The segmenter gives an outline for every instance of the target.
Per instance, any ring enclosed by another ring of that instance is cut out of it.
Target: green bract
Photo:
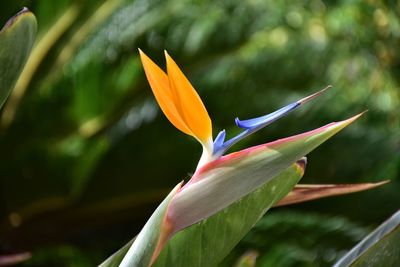
[[[211,219],[208,226],[203,228],[201,223],[191,230],[187,230],[188,237],[182,237],[176,236],[175,248],[173,244],[160,261],[157,266],[186,266],[188,257],[193,264],[200,261],[200,266],[218,263],[228,252],[257,221],[267,209],[287,194],[295,185],[297,181],[301,176],[296,168],[290,167],[300,159],[360,116],[358,115],[345,121],[330,124],[315,130],[230,154],[214,161],[197,170],[193,177],[184,187],[179,189],[175,188],[154,213],[132,244],[124,257],[120,256],[125,252],[117,253],[116,257],[122,260],[120,266],[151,266],[166,243],[174,234],[187,227],[219,212],[216,219]],[[191,250],[193,244],[199,241],[199,236],[207,239],[202,249],[198,249],[194,252],[188,252],[186,257],[177,256],[177,248],[184,246]],[[237,229],[212,232],[219,225],[228,226],[230,221],[233,225],[243,225]],[[225,238],[226,240],[220,253],[210,254],[209,250],[215,250],[213,244]],[[263,195],[266,199],[259,199],[255,197],[261,203],[257,204],[254,198],[258,191],[253,191],[264,186],[266,191]],[[250,216],[241,216],[243,205],[256,212]],[[197,256],[202,257],[206,250],[208,259],[196,260]],[[114,266],[115,261],[112,257],[106,261],[113,264],[104,266]],[[225,208],[239,199],[243,200],[226,209]],[[224,237],[226,231],[230,233],[230,238]],[[288,171],[292,181],[288,185]],[[246,198],[241,198],[250,193]]]

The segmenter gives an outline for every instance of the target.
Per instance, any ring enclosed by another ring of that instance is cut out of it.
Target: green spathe
[[[304,156],[359,117],[359,114],[347,120],[327,125],[316,130],[231,154],[209,163],[197,171],[193,178],[168,201],[168,205],[162,204],[151,217],[142,230],[122,261],[121,266],[147,266],[155,259],[161,247],[155,244],[155,240],[162,240],[165,235],[164,229],[168,229],[168,238],[172,234],[206,218],[210,217],[251,192],[276,179],[300,158]],[[282,188],[276,187],[277,197],[282,198],[285,194],[281,194]],[[237,243],[243,235],[234,233],[239,236],[234,239],[233,245]],[[275,199],[265,207],[267,208],[280,198]],[[168,221],[168,228],[161,224]],[[286,190],[287,194],[295,184]],[[174,261],[171,266],[177,266]],[[245,215],[240,218],[246,220]],[[161,213],[161,209],[167,211]],[[257,222],[256,219],[251,225]],[[220,216],[224,216],[222,211]]]
[[[167,244],[154,265],[160,267],[174,266],[179,267],[192,266],[190,267],[216,266],[233,248],[247,233],[254,225],[273,205],[287,194],[303,176],[305,164],[304,159],[298,163],[294,164],[274,178],[267,182],[258,189],[239,200],[223,210],[205,220],[200,222],[177,233]]]
[[[207,263],[218,262],[226,255],[272,205],[281,198],[285,196],[300,179],[304,172],[304,165],[296,163],[282,173],[274,179],[268,182],[262,187],[206,220],[190,227],[176,234],[166,245],[160,256],[153,266],[208,266]],[[102,267],[119,267],[124,258],[126,262],[132,263],[128,266],[148,266],[149,260],[147,265],[140,265],[127,254],[134,240],[132,240],[100,265]],[[149,220],[162,221],[162,212],[157,212],[163,210],[167,206],[164,204],[170,201],[171,193],[157,209]],[[151,239],[158,239],[158,237],[153,235],[150,239],[151,232],[147,232],[145,225],[140,234],[147,233],[149,243],[154,243]],[[201,254],[211,250],[214,252],[210,257],[201,258]],[[150,259],[155,250],[155,246],[151,246],[149,253],[145,258]],[[197,242],[204,236],[209,236],[208,242]],[[225,246],[218,246],[219,250],[215,247],[215,243],[223,242]],[[153,228],[153,232],[160,233],[160,228]],[[143,242],[140,244],[144,247],[148,247],[148,243]],[[225,231],[229,231],[229,236],[222,236]],[[242,216],[245,211],[246,217]]]

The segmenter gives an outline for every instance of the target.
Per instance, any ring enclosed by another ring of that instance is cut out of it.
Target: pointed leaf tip
[[[24,7],[23,9],[10,18],[8,20],[0,31],[0,32],[6,30],[10,27],[23,16],[28,15],[34,17],[33,13],[31,12],[30,11],[28,8]],[[35,20],[35,25],[36,23],[36,18]]]
[[[296,185],[294,189],[284,198],[279,201],[275,206],[275,207],[295,204],[322,198],[340,195],[358,192],[367,190],[375,188],[383,185],[389,182],[389,180],[374,183],[345,184],[312,184],[310,185],[306,184],[302,184]]]
[[[313,138],[315,138],[320,135],[326,135],[325,140],[329,138],[343,129],[352,123],[364,114],[365,112],[356,115],[348,119],[341,121],[337,122],[333,122],[324,126],[311,131],[300,134],[290,137],[284,138],[264,145],[271,147],[272,148],[281,147],[285,145],[289,145],[297,141],[304,141],[311,142]]]

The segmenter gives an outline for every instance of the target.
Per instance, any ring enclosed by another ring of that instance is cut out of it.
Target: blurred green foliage
[[[392,179],[390,184],[376,190],[284,208],[266,217],[235,250],[231,257],[238,257],[249,248],[260,249],[259,263],[278,263],[282,266],[324,266],[333,262],[340,252],[352,247],[363,236],[351,222],[370,227],[384,220],[399,207],[400,137],[400,47],[400,5],[398,1],[284,1],[238,0],[230,1],[132,0],[84,1],[62,0],[13,1],[7,0],[0,3],[0,18],[2,23],[26,5],[37,15],[39,30],[36,49],[30,59],[31,76],[23,76],[28,86],[16,88],[0,114],[0,160],[2,168],[0,176],[0,250],[4,253],[28,250],[33,252],[33,257],[25,266],[60,265],[60,260],[66,266],[90,266],[99,263],[137,233],[154,208],[173,186],[190,175],[200,155],[200,147],[192,140],[174,129],[159,111],[144,76],[137,52],[138,46],[163,66],[163,49],[168,50],[190,79],[205,103],[213,120],[214,131],[226,129],[229,137],[239,130],[234,125],[235,116],[245,119],[265,114],[332,83],[334,88],[324,96],[235,146],[235,150],[308,130],[326,123],[339,120],[368,109],[363,118],[309,156],[309,163],[303,183],[352,183]],[[330,221],[350,226],[342,231],[344,238],[338,238]],[[308,217],[300,219],[311,210],[316,214],[311,217],[313,227],[303,227]],[[323,239],[327,249],[324,253],[318,247]],[[285,262],[276,262],[279,257],[290,254]]]
[[[253,229],[246,237],[226,259],[222,266],[232,266],[232,260],[242,253],[250,249],[258,252],[257,262],[259,266],[332,266],[336,259],[346,251],[348,242],[355,242],[361,239],[368,233],[367,229],[340,217],[320,215],[313,213],[290,211],[272,213],[260,220]]]

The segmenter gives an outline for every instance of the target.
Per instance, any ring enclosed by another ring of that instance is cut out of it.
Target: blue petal
[[[237,118],[235,120],[236,125],[244,130],[243,132],[225,142],[225,138],[226,134],[224,130],[219,133],[214,142],[213,153],[214,157],[218,157],[223,155],[230,147],[242,139],[255,132],[261,129],[282,117],[298,107],[323,93],[327,89],[332,88],[329,86],[309,96],[301,99],[282,108],[272,113],[256,118],[245,120],[241,120]]]
[[[214,146],[222,146],[225,140],[226,133],[224,129],[223,131],[220,131],[216,138],[214,142]]]
[[[296,102],[288,105],[272,113],[256,118],[245,120],[239,120],[237,117],[235,120],[236,125],[241,128],[246,129],[251,129],[260,127],[262,128],[287,114],[287,113],[291,111],[300,105],[300,103]]]

